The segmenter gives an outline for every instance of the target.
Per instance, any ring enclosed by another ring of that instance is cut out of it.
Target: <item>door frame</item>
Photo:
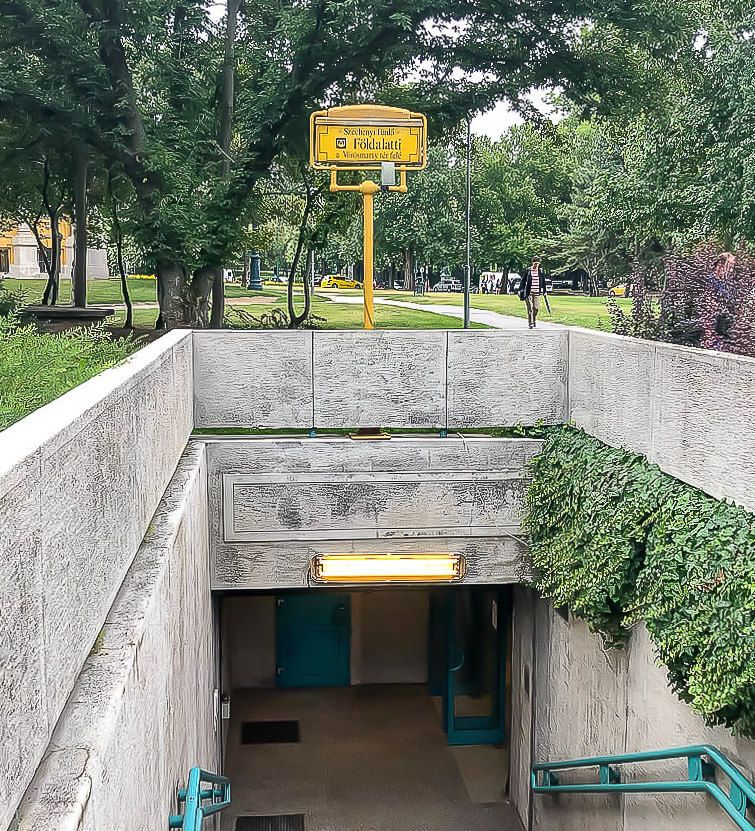
[[[469,587],[449,590],[445,602],[446,646],[446,683],[443,695],[443,726],[450,746],[479,745],[501,745],[506,739],[506,691],[507,631],[507,618],[509,610],[504,593],[500,588],[487,586]],[[497,678],[494,714],[487,716],[459,716],[455,714],[455,703],[457,692],[456,673],[463,665],[465,655],[456,641],[456,617],[457,603],[460,591],[491,591],[495,591],[496,614],[495,639]]]

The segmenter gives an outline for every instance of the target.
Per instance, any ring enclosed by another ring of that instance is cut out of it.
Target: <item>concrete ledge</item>
[[[465,332],[430,330],[274,332],[195,332],[194,337],[195,373],[195,415],[197,427],[291,428],[349,428],[382,426],[396,429],[481,427],[562,423],[567,418],[568,330],[555,328],[541,331],[483,331]]]
[[[180,457],[192,427],[192,361],[190,332],[173,332],[134,354],[122,364],[100,374],[0,433],[0,609],[0,748],[0,828],[5,828],[36,768],[66,700]]]
[[[173,804],[172,790],[194,764],[216,769],[213,722],[213,687],[214,671],[211,600],[208,580],[206,522],[206,480],[203,445],[194,444],[182,460],[153,519],[152,528],[138,552],[56,726],[48,748],[18,811],[18,831],[77,829],[153,828],[165,823]],[[190,626],[185,613],[191,608]]]
[[[729,499],[754,512],[755,506],[755,358],[660,343],[577,329],[569,332],[570,418],[575,424],[611,446],[623,447],[646,456],[668,473],[717,498]]]

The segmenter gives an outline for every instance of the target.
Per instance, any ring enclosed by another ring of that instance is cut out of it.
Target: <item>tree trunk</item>
[[[191,276],[188,269],[180,263],[167,261],[158,264],[156,271],[158,296],[160,311],[156,327],[161,329],[184,328],[207,328],[209,320],[209,301],[215,273],[215,269],[211,267],[198,268]]]
[[[221,154],[220,174],[223,179],[228,178],[230,171],[230,152],[234,107],[235,65],[235,41],[240,0],[227,0],[226,32],[222,80],[222,90],[220,106],[220,123],[218,141]],[[212,309],[210,323],[211,328],[223,328],[225,302],[224,291],[224,269],[220,265],[213,276],[212,295]]]
[[[116,248],[116,262],[121,284],[121,289],[126,309],[124,328],[129,329],[133,328],[133,305],[131,301],[127,276],[127,271],[123,255],[123,235],[113,185],[113,175],[112,166],[108,170],[108,194],[111,208]]]
[[[75,226],[73,267],[72,271],[73,297],[73,307],[85,307],[87,300],[87,239],[88,235],[87,220],[87,191],[89,164],[89,157],[86,150],[82,149],[77,153],[74,180],[74,222]]]
[[[49,257],[44,257],[48,266],[48,280],[43,297],[43,305],[56,305],[58,297],[61,265],[61,248],[62,236],[59,229],[59,217],[56,209],[50,209],[48,216],[50,225],[51,245]]]
[[[414,259],[412,250],[409,248],[404,248],[404,289],[409,290],[414,290]]]
[[[41,189],[41,193],[50,228],[51,244],[50,252],[48,256],[36,222],[32,227],[34,235],[43,257],[48,275],[48,280],[44,291],[42,305],[55,305],[57,301],[61,261],[60,249],[61,240],[58,215],[59,206],[53,205],[49,193],[50,175],[49,162],[45,157],[43,169],[43,177]]]

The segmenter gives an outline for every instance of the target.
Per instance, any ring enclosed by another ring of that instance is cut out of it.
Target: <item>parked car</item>
[[[356,289],[361,288],[361,283],[355,280],[339,275],[327,275],[322,280],[320,284],[321,288],[344,289]]]
[[[461,292],[463,289],[462,282],[449,276],[442,276],[438,282],[432,287],[432,291],[439,292]]]
[[[608,289],[608,295],[612,297],[626,297],[628,288],[626,284],[619,284]]]
[[[273,274],[265,281],[278,284],[283,284],[287,282],[285,278],[279,274]]]

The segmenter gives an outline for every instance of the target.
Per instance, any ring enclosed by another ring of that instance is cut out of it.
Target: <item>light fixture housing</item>
[[[310,571],[312,579],[318,583],[349,583],[353,584],[368,583],[451,583],[461,581],[466,573],[466,562],[463,555],[450,553],[403,554],[389,553],[367,554],[332,554],[322,553],[314,556],[310,562]]]

